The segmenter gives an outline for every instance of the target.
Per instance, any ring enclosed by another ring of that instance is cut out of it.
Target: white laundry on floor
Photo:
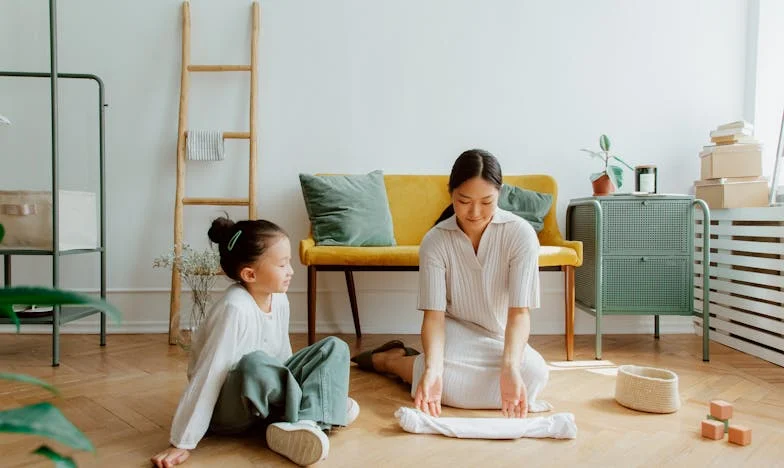
[[[417,409],[401,407],[394,413],[401,427],[408,432],[420,434],[441,434],[449,437],[483,439],[515,439],[523,437],[532,438],[542,438],[575,439],[578,432],[573,413],[558,413],[545,417],[521,418],[468,418],[446,417],[433,417]]]

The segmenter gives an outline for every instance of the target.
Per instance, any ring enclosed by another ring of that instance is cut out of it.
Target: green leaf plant
[[[0,411],[0,432],[32,435],[48,438],[73,449],[94,452],[94,447],[87,437],[63,415],[61,411],[50,402],[40,402],[21,407]],[[45,305],[87,305],[103,311],[117,323],[121,321],[121,314],[117,308],[101,299],[77,293],[51,288],[22,286],[18,287],[4,286],[0,291],[0,316],[7,316],[16,326],[17,334],[20,329],[20,320],[13,308],[14,305],[28,304]],[[42,445],[32,453],[48,458],[53,462],[55,467],[70,468],[76,467],[75,461],[70,457],[62,455],[46,445]],[[0,373],[0,380],[14,381],[37,386],[45,389],[55,395],[59,395],[58,390],[51,385],[34,377],[20,374]],[[0,223],[0,243],[5,231]]]
[[[607,135],[602,134],[599,139],[600,151],[594,151],[584,148],[579,150],[588,153],[589,157],[601,159],[603,166],[603,171],[592,173],[589,178],[593,182],[606,174],[616,188],[620,188],[623,183],[623,167],[616,164],[611,164],[612,160],[620,163],[624,166],[633,171],[634,169],[622,159],[618,155],[610,153],[611,142]]]

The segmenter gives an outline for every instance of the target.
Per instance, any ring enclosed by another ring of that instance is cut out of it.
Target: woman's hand
[[[443,378],[442,373],[426,369],[421,378],[416,391],[414,401],[415,407],[432,416],[440,416],[441,412],[441,404],[442,386]]]
[[[502,409],[502,413],[505,417],[526,418],[528,410],[527,399],[527,392],[521,374],[519,367],[508,367],[504,366],[501,371],[500,382]]]
[[[168,468],[185,462],[188,458],[190,454],[189,450],[185,449],[181,449],[172,446],[170,447],[151,458],[151,462],[158,468]]]

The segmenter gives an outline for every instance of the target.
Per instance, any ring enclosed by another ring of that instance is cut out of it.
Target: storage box
[[[760,145],[730,145],[711,148],[701,153],[701,179],[712,179],[728,177],[760,177],[762,174],[762,153]]]
[[[695,181],[695,194],[696,198],[704,200],[711,209],[750,207],[759,207],[768,206],[768,182],[763,178],[726,178]]]
[[[52,249],[52,196],[50,191],[0,191],[0,223],[4,226],[6,233],[0,247],[11,248]],[[60,190],[58,199],[59,209],[59,250],[89,249],[98,247],[98,220],[97,198],[96,193]]]

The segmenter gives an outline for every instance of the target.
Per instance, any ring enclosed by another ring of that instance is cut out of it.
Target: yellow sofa
[[[384,179],[393,223],[394,233],[397,245],[389,247],[363,247],[317,246],[311,235],[300,242],[299,251],[301,263],[308,267],[308,343],[315,342],[317,279],[317,271],[343,271],[345,275],[357,338],[361,337],[361,333],[353,275],[353,271],[417,271],[419,243],[450,201],[447,175],[385,175]],[[549,175],[513,175],[504,177],[504,183],[535,191],[553,194],[553,204],[545,218],[543,230],[538,234],[540,242],[540,270],[563,271],[565,283],[565,321],[566,353],[568,361],[573,358],[574,314],[574,268],[583,264],[582,242],[563,240],[556,221],[557,183]]]

